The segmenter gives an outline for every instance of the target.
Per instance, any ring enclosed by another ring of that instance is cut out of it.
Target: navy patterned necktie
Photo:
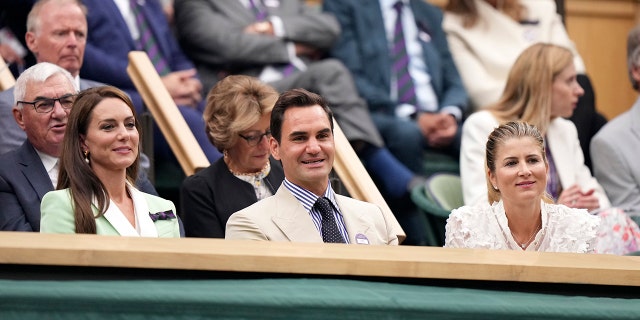
[[[404,5],[402,1],[398,1],[393,6],[397,13],[397,17],[394,30],[393,46],[391,50],[392,70],[396,78],[396,85],[398,102],[417,106],[417,101],[415,87],[413,80],[409,72],[409,56],[407,52],[402,20],[402,14]]]
[[[322,219],[321,233],[322,233],[323,242],[328,243],[346,243],[343,237],[338,228],[333,212],[333,210],[329,201],[326,197],[319,197],[313,206],[320,212]]]
[[[145,16],[138,6],[137,0],[130,0],[130,7],[134,15],[139,32],[139,37],[136,43],[137,49],[146,52],[159,75],[163,76],[171,72],[169,66],[158,45],[157,40],[151,29]]]

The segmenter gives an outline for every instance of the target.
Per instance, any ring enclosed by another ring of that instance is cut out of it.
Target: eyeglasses
[[[72,94],[67,94],[57,98],[40,98],[36,100],[31,102],[25,101],[17,101],[17,103],[28,104],[32,105],[37,113],[48,113],[52,111],[55,106],[55,102],[58,101],[61,105],[63,109],[71,109],[72,106],[75,99],[76,95]]]
[[[247,135],[238,134],[239,136],[245,140],[249,145],[250,146],[256,146],[261,142],[263,137],[269,138],[271,136],[271,132],[272,131],[268,130],[261,134]]]

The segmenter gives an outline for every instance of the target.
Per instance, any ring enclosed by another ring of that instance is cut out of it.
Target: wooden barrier
[[[67,235],[11,232],[0,232],[0,264],[17,265],[129,268],[230,272],[277,273],[306,275],[370,277],[527,282],[627,286],[640,286],[640,257],[587,254],[555,253],[545,253],[499,250],[481,250],[402,246],[370,246],[358,245],[240,241],[189,238],[175,239],[113,237],[90,235]]]
[[[16,81],[13,75],[9,69],[3,58],[0,55],[0,91],[3,91],[10,88],[14,86]]]
[[[172,98],[162,82],[155,68],[149,59],[146,53],[141,51],[133,51],[129,53],[129,65],[127,70],[133,82],[167,141],[186,175],[188,176],[193,174],[200,169],[208,167],[210,164]]]

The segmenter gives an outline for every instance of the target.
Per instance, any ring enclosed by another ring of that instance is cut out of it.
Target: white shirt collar
[[[55,189],[57,183],[59,168],[56,164],[58,163],[58,158],[47,154],[40,151],[34,148],[38,155],[44,167],[50,178]]]

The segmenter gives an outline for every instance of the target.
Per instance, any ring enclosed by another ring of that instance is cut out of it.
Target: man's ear
[[[34,32],[28,31],[25,35],[25,41],[27,46],[32,53],[37,57],[38,55],[38,46],[36,37]]]
[[[633,78],[635,81],[640,83],[640,66],[636,66],[634,65],[631,70],[631,74]]]
[[[20,128],[24,131],[25,129],[25,127],[22,110],[16,107],[15,106],[12,110],[13,115],[14,119]]]
[[[275,138],[274,137],[270,137],[269,144],[270,142],[270,148],[271,154],[275,160],[281,160],[279,153],[279,145]]]

